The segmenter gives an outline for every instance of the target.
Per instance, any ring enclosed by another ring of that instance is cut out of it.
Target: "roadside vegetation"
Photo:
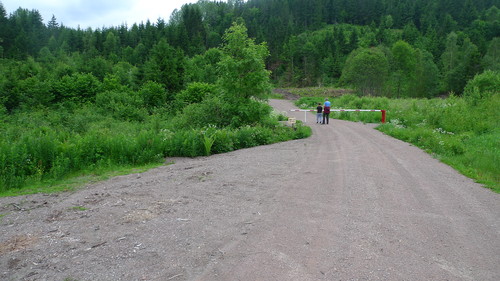
[[[244,25],[234,24],[226,33],[224,46],[218,51],[221,57],[218,67],[218,78],[215,84],[194,82],[168,100],[166,96],[167,92],[160,83],[148,82],[136,91],[120,84],[114,77],[106,77],[102,83],[91,75],[79,74],[65,76],[63,80],[48,86],[61,89],[61,94],[65,95],[59,103],[48,106],[37,105],[32,108],[0,113],[3,124],[0,129],[0,192],[9,195],[30,192],[51,190],[51,186],[69,178],[84,177],[94,174],[108,174],[112,171],[140,166],[164,163],[165,157],[176,156],[192,157],[208,155],[311,136],[311,129],[300,124],[293,128],[283,126],[278,121],[286,118],[272,112],[272,108],[264,102],[271,89],[268,72],[264,67],[264,60],[268,53],[265,44],[256,44],[248,38]],[[237,48],[243,49],[244,55],[235,59]],[[79,99],[82,95],[89,98],[83,102]],[[247,73],[252,71],[252,75],[239,75]]]
[[[500,73],[491,71],[487,71],[471,80],[465,87],[464,95],[460,97],[453,95],[446,98],[422,99],[409,98],[393,99],[382,97],[371,97],[351,95],[346,95],[331,98],[332,108],[345,109],[387,109],[387,119],[385,124],[379,125],[377,129],[391,136],[413,144],[427,151],[437,158],[469,177],[499,193],[500,192]],[[370,123],[377,123],[381,121],[381,114],[377,112],[332,112],[332,118]],[[314,108],[318,102],[323,102],[325,97],[303,97],[297,100],[296,104],[303,108]],[[301,90],[288,89],[291,93],[300,94]]]

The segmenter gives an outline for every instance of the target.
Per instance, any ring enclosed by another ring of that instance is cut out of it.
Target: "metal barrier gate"
[[[386,110],[370,109],[330,109],[330,112],[381,112],[382,116],[381,121],[383,123],[385,123],[386,119]],[[303,111],[305,115],[305,117],[304,122],[307,123],[307,112],[316,112],[316,110],[310,109],[312,110],[293,109],[289,111]]]

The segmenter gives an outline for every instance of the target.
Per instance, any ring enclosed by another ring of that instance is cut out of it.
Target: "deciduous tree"
[[[384,89],[387,79],[389,68],[389,63],[385,54],[378,48],[365,48],[363,49],[359,49],[351,53],[348,58],[342,73],[341,80],[344,84],[351,85],[357,89],[361,93],[367,95],[381,95],[384,93]]]
[[[247,30],[244,24],[234,23],[226,32],[223,37],[224,43],[222,50],[224,54],[218,65],[219,69],[219,78],[218,83],[226,95],[246,99],[253,97],[258,99],[265,98],[270,91],[271,87],[269,79],[270,72],[265,67],[265,58],[270,54],[265,43],[256,44],[253,39],[248,38]]]

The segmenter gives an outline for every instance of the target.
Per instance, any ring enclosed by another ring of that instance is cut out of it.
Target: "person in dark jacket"
[[[321,104],[322,103],[318,103],[317,110],[317,123],[322,123],[322,116],[323,108]]]

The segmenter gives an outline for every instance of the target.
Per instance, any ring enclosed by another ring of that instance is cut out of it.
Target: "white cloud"
[[[118,1],[114,0],[23,0],[22,2],[18,0],[0,0],[9,15],[20,7],[25,9],[34,10],[38,10],[42,16],[45,24],[55,15],[57,22],[76,29],[79,25],[83,30],[88,27],[97,28],[118,26],[126,22],[129,27],[135,23],[145,22],[149,19],[152,23],[156,22],[159,17],[167,21],[174,9],[180,9],[184,3],[196,3],[198,0],[122,0]]]

